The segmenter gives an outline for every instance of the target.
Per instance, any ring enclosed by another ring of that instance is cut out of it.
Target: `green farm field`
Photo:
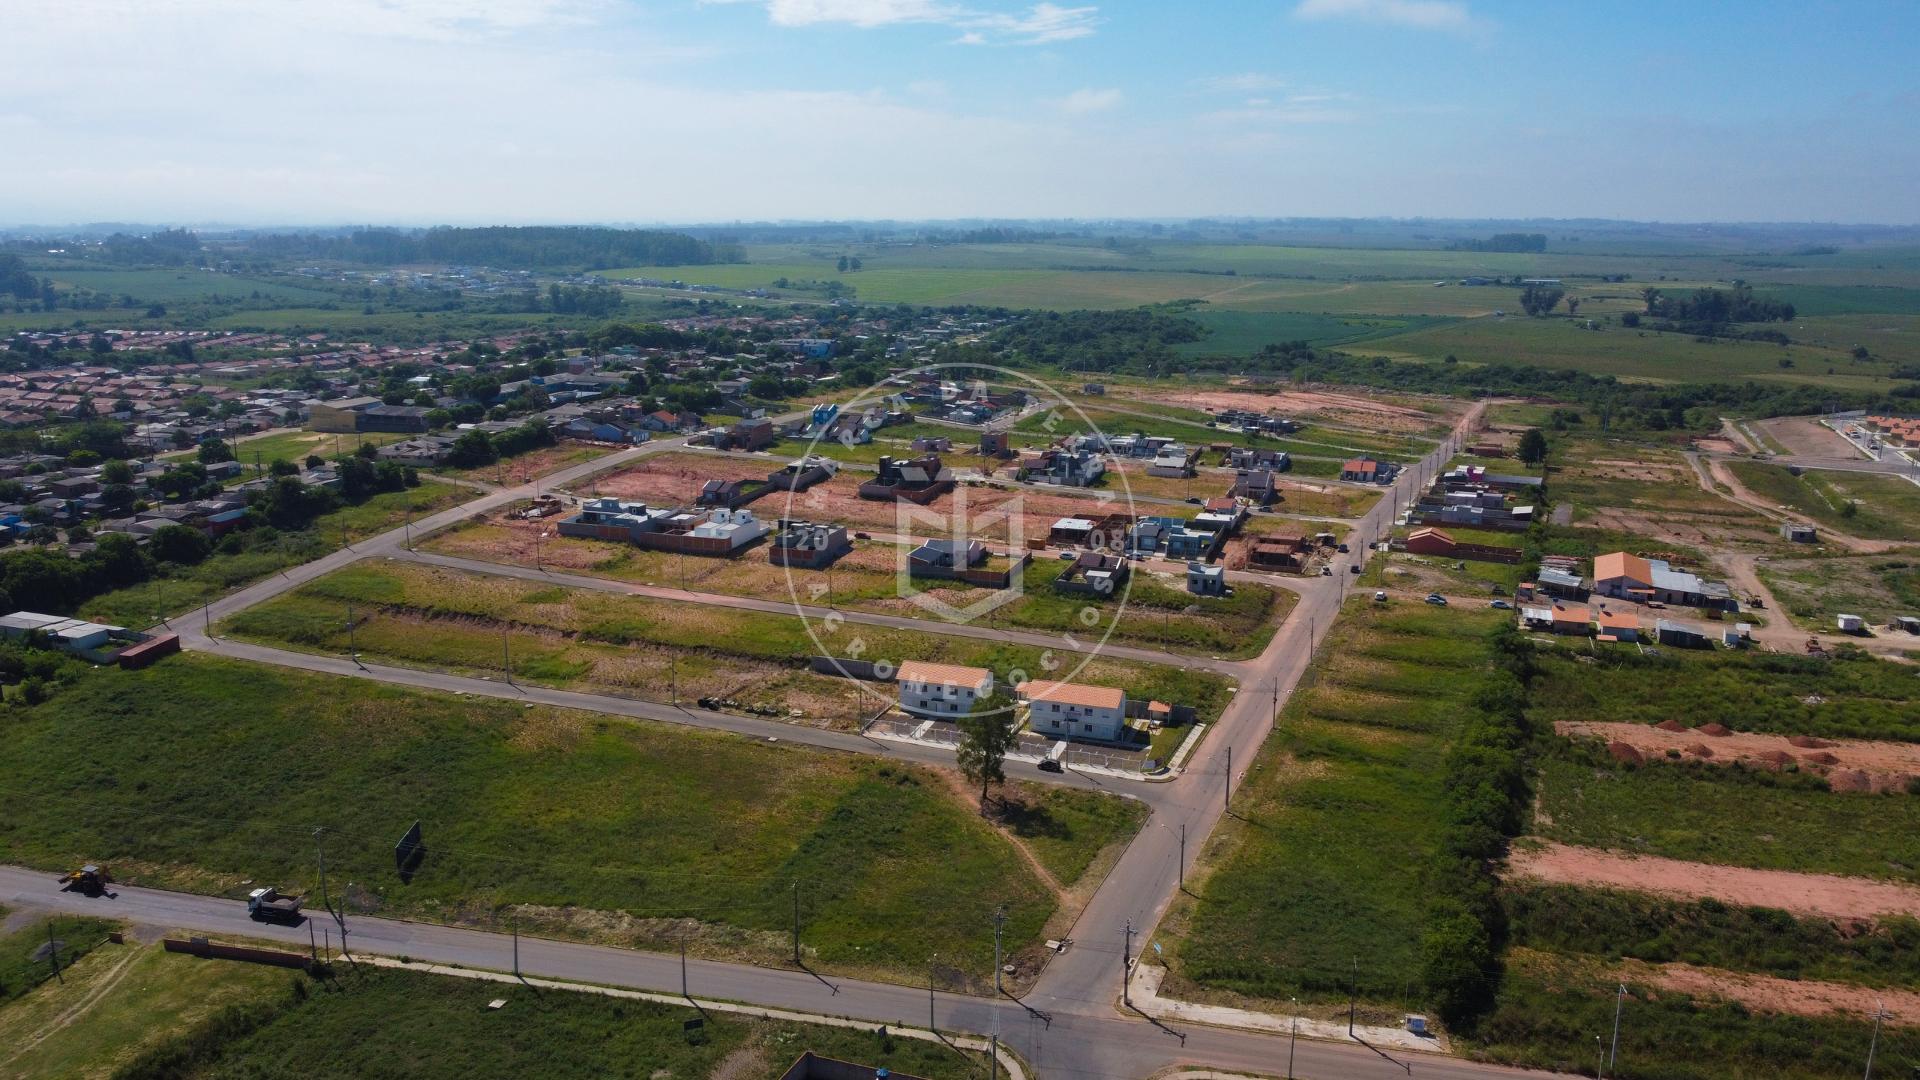
[[[802,942],[815,962],[844,971],[921,973],[934,950],[971,976],[990,970],[992,909],[1005,903],[1016,951],[1030,945],[1057,908],[1056,896],[1030,870],[1007,833],[960,801],[947,782],[925,770],[676,727],[383,686],[186,654],[137,673],[103,669],[13,721],[0,762],[1,853],[6,860],[54,870],[82,858],[106,862],[123,882],[238,897],[250,879],[305,892],[315,885],[310,837],[324,827],[330,874],[349,909],[486,926],[511,907],[527,930],[659,948],[692,931],[697,953],[777,962],[788,947],[792,886],[802,884]],[[1106,796],[1073,794],[1028,801],[1029,831],[1052,836],[1033,851],[1064,883],[1074,881],[1101,851],[1137,826],[1137,814],[1106,807]],[[393,872],[393,838],[416,818],[423,821],[429,856],[409,883]]]
[[[1467,320],[1393,337],[1374,339],[1356,352],[1430,361],[1453,355],[1462,363],[1520,363],[1547,368],[1567,368],[1628,379],[1668,382],[1747,379],[1879,389],[1889,389],[1891,365],[1881,361],[1856,361],[1844,351],[1796,343],[1785,347],[1769,343],[1725,340],[1697,341],[1691,336],[1602,323],[1599,330],[1584,329],[1571,319],[1511,317]],[[1783,360],[1792,360],[1791,368],[1781,367]]]

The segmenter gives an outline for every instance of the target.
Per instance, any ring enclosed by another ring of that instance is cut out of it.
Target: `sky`
[[[744,220],[1344,216],[1920,223],[1920,3],[1757,0],[1567,4],[1470,0],[320,0],[63,0],[8,5],[0,80],[0,221],[279,224],[681,223]]]

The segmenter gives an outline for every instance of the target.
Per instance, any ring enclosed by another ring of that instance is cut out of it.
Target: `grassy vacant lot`
[[[1315,346],[1341,346],[1443,324],[1445,319],[1421,316],[1342,315],[1289,311],[1283,312],[1222,307],[1198,310],[1190,316],[1211,332],[1203,340],[1175,346],[1177,351],[1186,355],[1250,355],[1270,344],[1303,341]],[[1449,301],[1464,301],[1470,314],[1478,314],[1471,296],[1449,295]]]
[[[318,558],[337,549],[342,542],[383,533],[415,519],[463,502],[474,493],[458,486],[427,481],[417,488],[380,494],[316,518],[307,530],[280,534],[274,542],[236,554],[215,553],[196,566],[179,568],[176,573],[97,596],[81,605],[81,616],[135,628],[145,628],[166,617],[182,616],[228,592],[286,568]]]
[[[1505,885],[1501,897],[1514,946],[1655,963],[1677,962],[1784,978],[1847,982],[1872,986],[1910,986],[1920,979],[1920,921],[1887,915],[1870,924],[1850,921],[1843,927],[1826,918],[1798,916],[1778,909],[1733,906],[1711,900],[1678,900],[1625,891],[1526,882]]]
[[[331,983],[306,983],[301,993],[281,989],[260,1004],[226,1014],[228,1031],[202,1026],[161,1049],[162,1054],[198,1051],[191,1075],[209,1080],[294,1080],[319,1074],[348,1076],[509,1078],[567,1075],[658,1080],[662,1077],[776,1077],[807,1049],[828,1056],[941,1080],[961,1080],[985,1068],[984,1054],[961,1052],[943,1043],[880,1035],[877,1029],[854,1029],[708,1013],[696,1039],[681,1029],[683,1021],[703,1015],[691,1007],[396,970],[347,970]],[[497,997],[507,1001],[498,1011],[487,1007]]]
[[[270,464],[276,460],[284,460],[298,464],[311,454],[329,458],[352,452],[362,445],[382,446],[405,439],[406,435],[395,433],[362,433],[340,434],[310,431],[281,431],[236,441],[232,445],[236,458],[251,469],[255,463],[257,453],[260,464]],[[190,450],[162,456],[166,458],[191,458],[196,452]]]
[[[1244,585],[1230,598],[1201,598],[1138,569],[1123,600],[1102,600],[1057,592],[1052,584],[1069,566],[1062,560],[1038,557],[1025,572],[1021,597],[993,615],[997,625],[1098,636],[1112,626],[1111,642],[1214,655],[1257,655],[1295,602],[1295,593]],[[918,617],[928,613],[900,593],[897,568],[902,549],[892,543],[860,541],[828,571],[772,566],[758,550],[738,559],[683,558],[669,553],[642,550],[624,542],[558,537],[541,542],[543,565],[618,580],[682,587],[724,595],[793,600],[809,604]],[[529,554],[533,540],[527,528],[508,520],[496,518],[466,524],[435,536],[426,546],[432,551],[496,562]],[[963,607],[986,596],[986,590],[961,583],[919,582],[917,591]],[[1093,626],[1085,624],[1087,610],[1098,616]]]
[[[1748,461],[1732,461],[1728,465],[1742,483],[1760,498],[1791,508],[1843,533],[1866,538],[1910,542],[1920,539],[1920,486],[1900,477],[1867,473],[1806,471],[1797,476],[1785,467]]]
[[[1840,613],[1859,614],[1879,633],[1900,634],[1879,630],[1897,616],[1920,614],[1920,560],[1909,557],[1885,556],[1774,559],[1758,565],[1758,571],[1777,601],[1794,617],[1812,621],[1824,630],[1833,627],[1833,617]],[[1914,645],[1920,649],[1920,639],[1914,639]]]
[[[1856,1075],[1863,1064],[1872,1024],[1861,1018],[1838,1015],[1807,1017],[1751,1011],[1740,1005],[1640,984],[1627,976],[1617,1066],[1608,1075],[1654,1080],[1737,1080],[1762,1076],[1784,1080],[1825,1080]],[[1568,957],[1527,949],[1512,949],[1494,1012],[1480,1025],[1477,1042],[1466,1050],[1473,1056],[1572,1074],[1589,1074],[1595,1067],[1596,1037],[1611,1034],[1619,976],[1609,964],[1591,957]],[[1881,1031],[1881,1060],[1905,1056],[1901,1047],[1911,1045],[1909,1033],[1897,1027]]]
[[[1824,661],[1789,655],[1747,652],[1661,650],[1657,656],[1626,650],[1606,650],[1588,657],[1548,650],[1540,655],[1530,713],[1543,723],[1599,720],[1653,724],[1675,718],[1692,727],[1715,721],[1735,730],[1850,738],[1920,741],[1920,682],[1911,666],[1865,657]]]
[[[102,946],[65,971],[63,982],[44,981],[33,992],[0,1011],[0,1075],[19,1080],[109,1077],[139,1055],[192,1029],[228,1005],[285,994],[293,975],[287,970],[234,962],[208,961],[164,951],[157,942],[149,945]]]
[[[362,655],[417,665],[498,674],[503,638],[510,642],[514,677],[566,687],[579,687],[665,700],[675,664],[681,700],[710,695],[766,703],[782,717],[794,706],[809,715],[848,723],[870,714],[891,688],[858,690],[843,679],[812,674],[804,666],[810,654],[859,655],[870,660],[919,659],[984,666],[998,673],[1051,671],[1037,647],[848,623],[832,626],[791,617],[564,588],[396,562],[357,564],[231,618],[226,625],[236,636],[336,654],[347,651],[346,605],[352,603],[357,624],[353,641]],[[1226,699],[1224,679],[1205,673],[1100,657],[1089,662],[1076,680],[1126,689],[1131,696],[1195,705],[1205,718],[1216,714]]]
[[[573,712],[417,692],[187,655],[134,674],[105,669],[13,722],[0,761],[0,858],[53,869],[86,857],[107,863],[126,882],[237,896],[248,879],[304,890],[314,886],[313,829],[324,826],[333,893],[357,910],[485,924],[504,908],[518,905],[524,927],[659,947],[692,930],[703,953],[775,961],[786,947],[794,886],[800,886],[803,943],[817,962],[845,970],[921,972],[935,950],[968,974],[990,969],[992,909],[1007,905],[1010,940],[1027,946],[1054,910],[1056,899],[1020,859],[1010,839],[962,803],[943,780],[921,769]],[[1049,837],[1045,863],[1065,882],[1131,825],[1129,815],[1099,806],[1104,796],[1034,805],[1029,830]],[[410,884],[394,874],[391,847],[412,820],[423,821],[429,856]]]
[[[1352,602],[1324,646],[1318,676],[1292,696],[1206,852],[1205,869],[1188,880],[1197,900],[1179,902],[1162,931],[1170,940],[1171,974],[1180,995],[1334,999],[1346,996],[1357,966],[1360,995],[1377,1003],[1398,1003],[1415,969],[1428,898],[1422,880],[1433,860],[1445,749],[1458,725],[1468,677],[1488,661],[1487,635],[1501,616],[1403,605],[1384,607]]]
[[[1034,442],[1094,430],[1113,435],[1137,433],[1178,439],[1190,445],[1228,444],[1281,450],[1307,457],[1344,457],[1363,452],[1402,460],[1431,450],[1431,443],[1396,435],[1354,431],[1349,429],[1310,426],[1284,437],[1265,436],[1205,427],[1206,415],[1181,409],[1175,412],[1189,415],[1163,415],[1160,407],[1120,410],[1091,405],[1079,410],[1036,413],[1017,422],[1013,432]]]
[[[1724,340],[1697,341],[1692,335],[1631,329],[1605,322],[1596,330],[1583,329],[1586,319],[1508,317],[1463,320],[1398,336],[1375,339],[1352,350],[1433,361],[1453,354],[1461,363],[1521,360],[1536,367],[1579,369],[1594,374],[1649,381],[1758,380],[1884,387],[1891,365],[1880,361],[1855,361],[1843,351],[1797,343],[1786,347],[1768,343]],[[1782,360],[1792,360],[1793,367],[1781,367]]]
[[[1920,799],[1832,792],[1817,778],[1790,773],[1780,775],[1738,767],[1652,760],[1641,766],[1622,766],[1609,760],[1598,743],[1559,746],[1540,763],[1538,834],[1571,844],[1709,863],[1920,882]]]
[[[48,944],[49,934],[60,943],[60,967],[65,968],[102,943],[106,935],[117,924],[105,919],[62,915],[25,921],[16,929],[0,936],[0,1007],[27,994],[42,982],[55,979],[53,967],[44,956],[36,958],[35,952]],[[5,918],[8,910],[0,906],[0,920]]]
[[[520,484],[556,471],[617,452],[618,448],[569,441],[553,446],[539,447],[513,457],[503,459],[493,464],[462,469],[443,467],[435,471],[451,477],[507,484]]]

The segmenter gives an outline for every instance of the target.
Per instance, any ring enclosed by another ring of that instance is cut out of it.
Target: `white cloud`
[[[1255,93],[1283,89],[1287,84],[1286,80],[1274,75],[1254,72],[1210,76],[1197,81],[1203,89],[1212,91],[1242,93]]]
[[[1300,0],[1293,12],[1295,17],[1309,20],[1350,19],[1425,29],[1463,31],[1473,27],[1473,19],[1464,3],[1459,0]]]
[[[1097,6],[1064,7],[1050,2],[1040,2],[1022,11],[986,11],[940,0],[705,0],[717,3],[753,2],[764,6],[772,23],[785,28],[840,24],[863,29],[916,24],[945,26],[963,31],[955,44],[983,44],[1001,41],[1017,44],[1045,44],[1090,36],[1100,22]]]
[[[1082,88],[1052,102],[1055,108],[1070,115],[1082,115],[1110,110],[1121,104],[1125,95],[1117,88],[1106,88],[1102,89]]]

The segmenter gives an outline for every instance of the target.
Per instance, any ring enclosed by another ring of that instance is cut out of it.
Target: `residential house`
[[[714,441],[715,448],[751,452],[765,449],[775,443],[776,435],[771,419],[758,418],[739,421],[718,433]]]
[[[1201,596],[1225,596],[1227,591],[1224,567],[1195,561],[1187,564],[1187,588],[1190,593]]]
[[[424,433],[431,428],[426,416],[432,409],[421,406],[375,404],[358,410],[355,416],[355,430],[361,432]]]
[[[991,696],[993,684],[992,672],[983,668],[916,661],[904,661],[895,672],[899,707],[912,715],[950,719],[972,713],[975,704]]]
[[[1704,648],[1710,645],[1709,639],[1696,629],[1665,619],[1656,621],[1655,636],[1659,644],[1672,647],[1685,648]]]
[[[1017,479],[1035,483],[1082,487],[1095,485],[1104,475],[1105,462],[1098,454],[1080,450],[1049,449],[1023,458],[1016,474]]]
[[[337,433],[351,433],[362,429],[358,427],[358,415],[361,410],[381,404],[380,399],[373,397],[352,397],[315,402],[311,405],[308,424],[315,431]]]
[[[1448,559],[1514,563],[1519,562],[1523,554],[1522,549],[1459,542],[1450,534],[1438,528],[1422,527],[1409,534],[1403,545],[1406,552]]]
[[[1228,445],[1225,452],[1225,464],[1236,469],[1263,469],[1275,472],[1287,472],[1292,466],[1289,452],[1268,448],[1252,448]]]
[[[1313,545],[1309,538],[1300,534],[1270,534],[1251,538],[1247,551],[1248,564],[1255,568],[1302,572],[1311,560]]]
[[[882,501],[909,501],[922,505],[930,504],[941,495],[953,490],[955,483],[952,473],[935,454],[904,461],[883,455],[877,462],[877,477],[861,484],[858,491],[859,498]]]
[[[1390,466],[1367,455],[1343,462],[1340,478],[1344,481],[1363,483],[1383,483],[1390,479]]]
[[[1159,448],[1146,469],[1149,476],[1175,478],[1191,477],[1195,475],[1194,460],[1198,452],[1178,443],[1170,443]]]
[[[1631,643],[1640,641],[1640,621],[1638,615],[1630,611],[1613,611],[1602,607],[1597,613],[1595,621],[1598,631],[1599,640]]]
[[[1126,557],[1091,550],[1080,553],[1051,584],[1057,592],[1093,596],[1103,598],[1110,597],[1130,580],[1130,561]]]
[[[1723,583],[1709,582],[1692,573],[1672,568],[1666,560],[1615,552],[1597,556],[1594,565],[1594,592],[1599,595],[1641,602],[1656,600],[1670,604],[1701,607],[1729,607],[1733,603],[1731,592]]]
[[[1019,685],[1016,692],[1027,707],[1027,723],[1030,730],[1044,736],[1086,741],[1120,742],[1126,734],[1127,699],[1124,690],[1065,682],[1030,680]]]
[[[911,449],[916,452],[941,453],[951,452],[953,444],[951,437],[922,435],[916,437],[911,444]]]
[[[1279,496],[1274,473],[1268,469],[1243,469],[1236,470],[1235,479],[1228,493],[1230,497],[1245,500],[1257,506],[1269,506]]]
[[[1788,521],[1782,524],[1780,528],[1780,532],[1783,538],[1791,542],[1812,544],[1817,542],[1817,531],[1812,524]]]
[[[847,529],[843,525],[795,520],[782,520],[769,548],[769,561],[774,565],[812,569],[822,569],[831,565],[854,548]]]

